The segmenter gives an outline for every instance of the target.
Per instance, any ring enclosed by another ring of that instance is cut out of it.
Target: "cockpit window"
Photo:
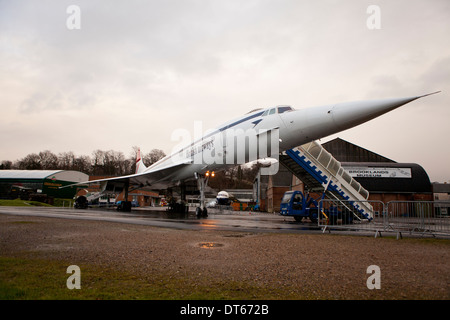
[[[278,112],[279,114],[290,111],[293,111],[293,108],[289,106],[282,106],[278,107]]]
[[[292,111],[294,110],[292,107],[288,106],[277,106],[279,107],[268,109],[261,115],[264,116],[271,115],[276,113],[280,114],[286,112]]]
[[[261,108],[258,108],[254,109],[248,112],[247,114],[249,114],[263,109]]]

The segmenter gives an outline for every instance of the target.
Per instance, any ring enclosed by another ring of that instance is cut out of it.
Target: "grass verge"
[[[14,200],[0,200],[0,206],[43,206],[52,207],[51,205],[44,203],[36,201],[32,201],[16,199]]]
[[[71,274],[66,272],[69,264],[62,261],[8,257],[0,257],[0,300],[119,300],[218,300],[251,299],[279,299],[282,293],[275,289],[257,287],[250,284],[234,281],[203,281],[199,283],[179,276],[175,277],[171,275],[160,275],[143,277],[116,270],[106,270],[97,266],[89,265],[80,265],[81,275],[81,289],[68,289],[66,283]]]

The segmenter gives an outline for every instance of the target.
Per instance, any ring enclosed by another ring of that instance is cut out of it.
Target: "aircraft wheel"
[[[208,217],[207,210],[205,207],[203,210],[203,214],[201,215],[205,218]]]
[[[196,216],[197,218],[201,218],[202,216],[202,211],[200,207],[197,207],[196,210]]]

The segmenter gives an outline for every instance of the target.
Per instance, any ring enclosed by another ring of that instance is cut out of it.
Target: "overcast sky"
[[[194,121],[203,121],[203,129],[213,128],[254,108],[286,104],[298,108],[346,101],[414,96],[441,90],[440,94],[418,100],[368,123],[321,140],[325,142],[339,137],[396,161],[417,163],[424,167],[432,181],[450,181],[450,0],[385,0],[302,1],[298,0],[195,0],[111,1],[104,0],[0,1],[0,131],[1,137],[0,160],[15,160],[47,149],[55,153],[72,151],[77,155],[90,155],[96,149],[121,151],[129,157],[133,146],[140,146],[144,154],[154,148],[162,149],[168,154],[179,141],[171,141],[171,133],[178,128],[194,131]],[[368,29],[367,21],[377,17],[367,11],[368,5],[377,5],[380,10],[379,29]],[[70,4],[80,8],[79,30],[75,28],[73,11],[66,12]]]

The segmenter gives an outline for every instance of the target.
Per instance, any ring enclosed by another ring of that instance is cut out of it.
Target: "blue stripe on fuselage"
[[[264,113],[265,110],[262,111],[257,113],[236,121],[228,125],[224,126],[221,128],[217,129],[206,136],[203,137],[193,142],[188,146],[185,147],[178,151],[179,152],[183,152],[187,149],[190,148],[200,141],[209,137],[219,132],[221,132],[244,122],[260,116]],[[162,162],[165,162],[170,159],[171,159],[172,155],[170,155]],[[150,166],[146,169],[148,169],[153,166]],[[157,164],[160,165],[160,164],[161,163]]]
[[[265,112],[263,111],[255,114],[242,119],[240,119],[228,125],[224,126],[221,128],[215,130],[209,134],[205,136],[194,142],[189,146],[187,147],[191,147],[194,145],[198,142],[211,136],[219,132],[221,132],[228,129],[233,127],[244,122],[260,116]],[[185,149],[184,147],[183,150]]]
[[[217,130],[222,131],[223,131],[228,129],[241,123],[249,120],[262,115],[265,112],[263,111],[255,114],[242,119],[236,121],[230,124],[219,129]]]

